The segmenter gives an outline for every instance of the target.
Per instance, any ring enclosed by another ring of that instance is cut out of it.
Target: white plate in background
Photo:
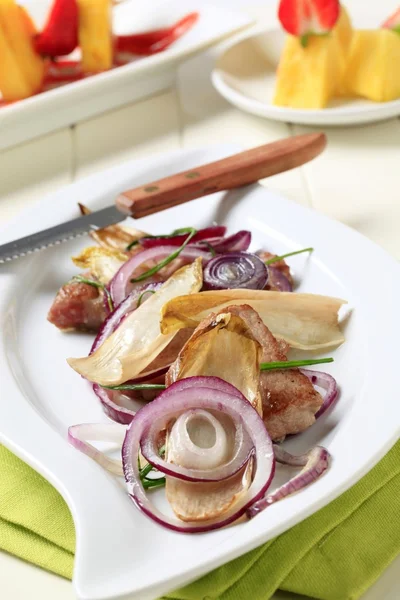
[[[212,73],[212,82],[217,91],[229,102],[243,111],[274,120],[307,125],[341,126],[375,122],[391,118],[400,115],[400,99],[391,102],[377,103],[364,99],[333,99],[326,109],[297,109],[273,105],[273,99],[276,82],[276,71],[284,43],[285,35],[282,30],[257,29],[235,37],[234,41],[225,45]]]
[[[7,106],[0,106],[0,150],[81,121],[173,86],[176,66],[190,56],[220,39],[251,24],[251,19],[243,13],[237,12],[198,0],[153,0],[149,3],[142,0],[128,0],[114,8],[114,31],[122,33],[143,31],[169,25],[191,12],[196,11],[200,14],[198,22],[168,49],[163,52],[147,57],[141,57],[129,64],[34,96]],[[32,0],[24,0],[24,4],[39,24],[43,22],[48,1]]]
[[[3,386],[0,401],[0,441],[45,476],[63,495],[72,511],[77,533],[74,585],[78,598],[88,600],[134,599],[151,600],[188,582],[276,536],[333,500],[373,467],[399,436],[400,408],[395,392],[398,375],[387,357],[396,352],[399,337],[398,300],[400,293],[399,265],[377,246],[347,227],[281,197],[256,184],[227,194],[216,194],[140,220],[140,228],[157,233],[188,225],[200,227],[215,221],[226,224],[230,231],[247,228],[253,231],[253,248],[266,247],[278,253],[308,246],[316,247],[313,256],[294,256],[290,263],[300,284],[298,290],[345,297],[355,309],[345,329],[347,342],[332,353],[336,361],[328,369],[338,380],[342,394],[334,409],[323,416],[312,428],[287,442],[287,448],[299,453],[317,443],[327,446],[333,457],[331,468],[320,480],[294,496],[276,504],[251,521],[219,531],[194,535],[177,534],[162,528],[137,511],[118,481],[68,444],[66,434],[69,424],[106,420],[88,384],[66,365],[66,357],[84,355],[91,345],[91,336],[76,333],[64,335],[46,321],[46,314],[59,286],[77,272],[69,258],[91,240],[80,238],[30,258],[0,267],[0,378]],[[78,199],[94,209],[110,204],[119,192],[184,169],[190,169],[238,151],[234,146],[223,146],[205,150],[180,151],[127,163],[80,181],[57,192],[7,226],[1,234],[1,243],[76,216]],[[379,265],[379,286],[373,276],[375,263]]]

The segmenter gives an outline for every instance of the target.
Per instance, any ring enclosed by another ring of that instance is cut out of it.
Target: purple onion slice
[[[228,252],[237,252],[246,251],[249,247],[251,243],[251,232],[246,230],[242,230],[224,239],[212,241],[213,240],[207,240],[208,242],[216,253],[221,254]]]
[[[304,488],[319,478],[329,467],[330,457],[328,450],[321,446],[317,446],[304,455],[298,456],[294,456],[285,451],[278,452],[275,444],[274,447],[276,461],[293,466],[303,466],[304,468],[295,476],[272,493],[267,495],[260,500],[252,504],[246,513],[248,518],[251,519],[276,502]]]
[[[114,422],[126,425],[131,422],[136,413],[133,407],[133,401],[121,392],[114,390],[110,390],[103,388],[97,384],[93,384],[93,390],[101,404],[104,412]],[[123,405],[127,404],[132,401],[132,408],[130,409]]]
[[[221,481],[231,477],[235,474],[247,463],[254,452],[254,446],[250,437],[240,421],[234,418],[232,419],[235,425],[235,435],[233,452],[228,461],[219,466],[200,468],[187,467],[171,463],[160,457],[158,449],[157,440],[159,432],[167,428],[170,417],[161,416],[158,420],[157,417],[146,431],[141,441],[141,451],[143,455],[150,464],[164,474],[188,481],[202,482]],[[199,415],[199,408],[193,408],[182,413],[177,419],[170,432],[170,443],[174,444],[174,455],[180,453],[184,461],[192,463],[196,461],[205,462],[216,459],[219,446],[222,452],[223,443],[221,439],[226,435],[221,425],[215,422],[215,417],[209,412],[206,416],[205,411],[201,411],[201,417],[211,420],[215,430],[215,442],[212,448],[205,450],[193,444],[188,433],[188,424],[192,418]],[[213,377],[200,377],[196,378],[196,384],[240,397],[237,388],[226,382]],[[182,382],[181,389],[190,389],[190,386],[185,387]]]
[[[131,285],[130,281],[134,276],[139,266],[150,261],[155,261],[159,262],[163,259],[169,256],[177,250],[176,246],[166,245],[147,249],[131,257],[128,261],[124,263],[114,276],[109,285],[110,293],[114,304],[120,304],[127,296]],[[199,249],[188,246],[179,253],[179,259],[184,259],[191,262],[200,257],[207,261],[210,257],[210,253]],[[178,266],[182,266],[181,262]]]
[[[146,249],[165,245],[167,244],[173,246],[181,246],[185,241],[187,237],[187,233],[185,234],[180,234],[168,236],[154,236],[144,237],[139,240],[141,246]],[[226,231],[226,226],[211,226],[197,231],[197,232],[193,237],[190,245],[194,244],[194,243],[215,238],[224,238]]]
[[[204,279],[203,285],[204,289],[209,290],[237,289],[241,288],[259,290],[264,289],[268,280],[268,270],[266,266],[260,258],[254,254],[243,252],[237,252],[216,256],[209,261],[204,269],[203,277]]]
[[[306,369],[300,369],[301,372],[310,380],[313,385],[321,388],[325,391],[325,395],[323,397],[323,403],[318,412],[315,415],[316,420],[337,400],[339,393],[336,380],[328,373]]]
[[[107,457],[103,452],[95,448],[89,441],[115,442],[120,447],[125,436],[126,430],[123,426],[112,423],[102,423],[94,424],[88,423],[71,426],[68,430],[68,441],[76,448],[94,460],[107,470],[116,475],[123,476],[121,461]]]
[[[271,482],[275,467],[274,455],[271,441],[261,418],[257,412],[238,390],[229,386],[217,378],[191,377],[174,383],[159,395],[155,400],[138,411],[127,430],[122,450],[123,467],[129,493],[136,506],[154,521],[174,531],[188,533],[202,532],[218,529],[235,521],[245,513],[251,505],[264,496]],[[183,522],[177,519],[163,514],[150,502],[141,483],[137,458],[142,439],[155,420],[162,422],[175,419],[187,411],[196,408],[230,417],[236,423],[240,423],[251,439],[254,446],[254,477],[247,492],[230,508],[222,516],[203,523],[195,522]],[[215,378],[219,382],[215,386]],[[223,392],[221,383],[225,387]]]

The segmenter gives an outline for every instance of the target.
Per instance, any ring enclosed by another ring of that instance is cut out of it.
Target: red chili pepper
[[[52,57],[68,55],[78,46],[78,9],[76,0],[55,0],[50,11],[47,22],[43,31],[34,40],[36,51],[43,55]]]
[[[139,34],[116,36],[115,48],[117,53],[126,53],[140,55],[151,55],[163,51],[190,29],[197,21],[199,17],[199,13],[195,12],[189,14],[170,27],[147,32]]]

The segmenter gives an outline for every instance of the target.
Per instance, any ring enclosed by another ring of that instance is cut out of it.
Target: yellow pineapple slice
[[[349,15],[347,11],[343,5],[341,5],[340,10],[340,15],[338,20],[332,32],[338,39],[342,51],[346,56],[349,51],[353,33],[353,29]]]
[[[300,37],[288,36],[278,69],[277,85],[274,104],[296,108],[324,108],[334,95],[345,92],[343,78],[352,35],[352,28],[349,16],[345,8],[341,5],[339,18],[332,31],[323,36],[309,35],[306,47],[301,46]]]
[[[336,36],[339,42],[340,50],[340,59],[342,63],[342,76],[339,82],[336,94],[340,96],[349,96],[351,94],[346,85],[345,80],[345,74],[353,33],[351,21],[346,9],[341,4],[340,12],[340,16],[338,21],[332,32],[332,35]]]
[[[334,95],[339,86],[342,74],[343,65],[340,59],[340,50],[338,38],[332,35],[322,36],[309,35],[307,47],[302,46],[299,38],[294,36],[288,36],[278,69],[277,83],[274,104],[281,106],[304,109],[320,109],[325,107]]]
[[[348,89],[355,95],[364,97],[376,102],[382,102],[394,100],[400,97],[400,35],[388,29],[366,30],[354,31],[345,78],[345,83]]]
[[[111,11],[111,0],[78,0],[79,18],[79,43],[82,53],[82,68],[85,73],[90,73],[103,71],[111,68],[113,55]]]
[[[18,85],[19,90],[18,97],[13,99],[22,98],[36,93],[41,88],[43,80],[45,67],[43,59],[36,53],[32,41],[32,22],[29,23],[25,12],[16,4],[14,0],[0,0],[0,27],[3,39],[8,49],[7,56],[8,54],[7,62],[11,65],[10,61],[18,65],[19,76],[17,76],[15,68],[8,74],[15,82],[22,77],[26,82],[24,86]],[[2,76],[3,83],[1,89],[4,97],[8,96],[8,92],[2,89],[8,85],[4,83],[4,79],[8,79],[7,70],[2,67],[3,77]],[[0,63],[2,63],[4,58],[1,51]],[[13,54],[13,61],[9,58]]]
[[[0,91],[4,100],[7,101],[13,101],[25,98],[31,96],[31,89],[22,72],[16,59],[16,57],[9,45],[4,31],[0,22]]]

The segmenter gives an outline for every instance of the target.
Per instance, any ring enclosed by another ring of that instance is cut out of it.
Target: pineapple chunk
[[[333,35],[337,37],[340,44],[341,49],[345,56],[346,56],[350,48],[353,32],[351,21],[347,11],[343,5],[341,5],[340,10],[340,15],[338,21],[332,31]]]
[[[20,92],[17,96],[21,98],[34,94],[41,88],[44,75],[44,61],[35,51],[32,41],[32,25],[28,26],[26,15],[16,3],[14,0],[0,0],[0,24],[3,40],[7,46],[9,53],[13,55],[15,64],[18,64],[18,69],[26,83],[24,89],[19,86]],[[3,80],[8,78],[8,72],[2,68],[2,86],[0,86],[4,97],[8,96],[8,91],[3,92],[3,87],[7,87]],[[16,81],[15,69],[9,72],[9,76]],[[0,62],[1,64],[4,58],[2,55]]]
[[[342,63],[342,76],[339,82],[336,94],[340,96],[347,96],[351,95],[350,90],[348,90],[345,80],[345,75],[347,64],[353,33],[353,31],[350,18],[344,6],[341,6],[339,19],[336,25],[332,31],[332,34],[338,38],[340,49],[340,59]]]
[[[345,78],[345,83],[348,89],[355,95],[364,97],[376,102],[382,102],[394,100],[400,97],[400,38],[399,33],[386,29],[378,30],[363,30],[354,32]]]
[[[85,73],[92,73],[106,70],[112,68],[113,48],[111,14],[111,0],[78,0],[79,18],[79,43],[82,53],[82,68]]]
[[[278,69],[277,84],[274,101],[275,105],[304,109],[319,109],[325,107],[338,89],[342,75],[343,64],[340,58],[340,50],[338,38],[332,35],[322,36],[310,35],[305,49],[301,44],[299,37],[288,36]]]
[[[26,81],[13,52],[9,45],[5,34],[0,23],[0,90],[3,100],[9,102],[29,97],[31,94],[31,89],[27,81]]]
[[[306,47],[302,46],[298,37],[288,36],[278,69],[277,85],[274,103],[281,106],[289,106],[295,108],[324,108],[334,95],[347,93],[343,82],[344,76],[352,35],[352,28],[349,16],[345,8],[341,5],[340,16],[335,26],[329,34],[323,36],[309,35]]]

